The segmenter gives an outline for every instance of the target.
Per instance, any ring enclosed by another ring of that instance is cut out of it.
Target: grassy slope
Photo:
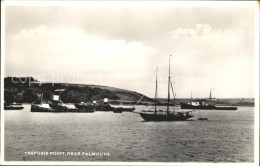
[[[39,92],[43,92],[45,100],[51,100],[54,90],[59,89],[65,89],[66,91],[61,95],[62,101],[74,103],[83,101],[86,102],[94,100],[101,100],[106,97],[113,101],[117,101],[134,104],[143,96],[142,101],[141,99],[140,104],[147,104],[145,103],[153,104],[154,100],[142,94],[132,91],[111,87],[106,86],[94,85],[76,84],[62,83],[43,83],[39,84],[39,83],[30,84],[30,87],[28,82],[24,83],[13,83],[10,78],[5,78],[4,91],[5,89],[4,98],[6,102],[8,98],[12,102],[22,102],[29,103],[33,102],[39,98]],[[254,106],[254,98],[228,98],[226,99],[215,99],[214,103],[217,105],[222,105],[231,106],[229,105],[238,106]],[[181,102],[187,102],[191,100],[187,98],[179,98],[174,101],[177,106]],[[163,104],[163,105],[167,104],[167,99],[158,99],[159,104]]]
[[[105,98],[109,98],[111,100],[130,103],[135,104],[143,96],[142,102],[154,102],[154,100],[142,94],[132,91],[111,87],[106,86],[92,85],[77,84],[61,83],[44,83],[36,82],[29,85],[29,82],[23,83],[19,82],[14,83],[10,78],[6,78],[4,86],[5,92],[5,101],[9,100],[9,102],[21,102],[30,103],[39,100],[39,94],[43,93],[44,99],[51,101],[54,90],[59,89],[66,89],[61,95],[61,100],[68,103],[85,102],[89,102],[95,100],[101,100]]]
[[[119,98],[110,98],[110,100],[120,101],[125,102],[132,102],[134,103],[138,101],[143,95],[141,102],[150,103],[150,102],[154,102],[154,99],[152,99],[140,93],[133,91],[126,90],[113,87],[97,85],[78,84],[71,84],[61,83],[64,85],[68,87],[72,86],[76,87],[85,88],[83,87],[88,87],[93,89],[98,88],[96,89],[101,89],[109,92],[113,94]],[[93,95],[92,98],[95,97],[96,94],[91,94]],[[103,98],[98,98],[101,99]]]

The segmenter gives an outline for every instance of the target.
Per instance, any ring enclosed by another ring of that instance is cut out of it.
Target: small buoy
[[[208,120],[208,118],[198,118],[198,120]]]

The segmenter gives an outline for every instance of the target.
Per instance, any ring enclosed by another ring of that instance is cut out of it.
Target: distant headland
[[[109,98],[112,103],[116,103],[123,102],[123,104],[129,104],[133,105],[138,103],[140,105],[154,105],[155,100],[144,95],[140,93],[133,91],[126,90],[113,87],[97,85],[80,84],[60,83],[43,83],[39,81],[32,77],[5,77],[4,80],[4,98],[5,102],[33,103],[39,99],[40,94],[43,94],[43,100],[51,101],[53,93],[56,89],[65,89],[64,93],[61,94],[61,100],[65,103],[71,103],[90,102],[96,100],[101,100],[105,98]],[[216,105],[224,105],[243,106],[254,107],[254,98],[218,98],[213,100]],[[179,105],[180,102],[186,102],[190,100],[189,98],[177,98],[173,101],[175,105]],[[160,98],[156,100],[158,105],[167,105],[167,99]]]

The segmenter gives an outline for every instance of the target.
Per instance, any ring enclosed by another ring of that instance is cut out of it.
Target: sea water
[[[24,110],[8,110],[4,111],[5,125],[4,135],[5,143],[4,147],[5,151],[4,157],[6,161],[99,161],[162,162],[253,162],[254,150],[254,107],[239,107],[237,111],[223,110],[195,110],[193,113],[195,117],[188,121],[162,122],[146,122],[136,113],[126,112],[120,113],[106,112],[84,113],[44,113],[30,112],[30,105],[24,105]],[[136,112],[150,107],[142,106],[136,106]],[[201,121],[197,119],[201,117],[208,118],[208,121]]]

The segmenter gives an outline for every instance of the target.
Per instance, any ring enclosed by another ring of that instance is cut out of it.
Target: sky
[[[176,97],[190,97],[191,90],[194,97],[209,97],[209,92],[212,88],[213,97],[219,98],[238,97],[254,97],[254,11],[252,7],[183,7],[165,4],[157,6],[153,5],[96,5],[74,6],[6,6],[5,11],[5,76],[32,76],[43,82],[59,82],[104,85],[140,92],[150,97],[154,96],[155,87],[156,67],[158,67],[158,97],[167,98],[167,86],[169,57],[171,54],[171,77]]]

